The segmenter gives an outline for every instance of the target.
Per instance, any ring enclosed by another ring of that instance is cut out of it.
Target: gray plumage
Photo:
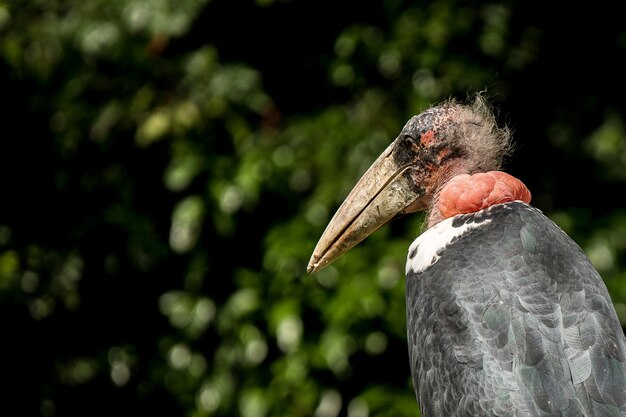
[[[494,206],[479,212],[451,218],[451,227],[459,228],[468,223],[476,223],[449,242],[423,271],[408,271],[406,285],[409,352],[413,379],[423,417],[484,416],[626,416],[626,348],[623,332],[603,281],[582,250],[563,232],[538,210],[519,201]],[[419,247],[410,253],[409,263],[425,249]]]

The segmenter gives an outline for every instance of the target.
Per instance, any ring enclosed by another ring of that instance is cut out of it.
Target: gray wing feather
[[[421,273],[409,273],[407,277],[407,313],[410,357],[417,396],[424,416],[626,416],[626,347],[623,333],[604,283],[580,248],[552,222],[535,209],[521,203],[509,203],[501,213],[494,214],[487,226],[473,230],[446,248],[436,263]]]

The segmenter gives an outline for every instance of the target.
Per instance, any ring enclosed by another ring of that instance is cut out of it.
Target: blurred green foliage
[[[182,0],[16,0],[0,2],[0,103],[3,197],[0,207],[0,310],[2,318],[3,401],[4,412],[19,407],[21,415],[63,416],[153,413],[191,416],[281,416],[350,417],[419,415],[410,380],[405,343],[404,265],[407,246],[421,230],[420,216],[401,219],[386,227],[330,267],[313,276],[305,275],[307,260],[324,227],[358,177],[396,135],[408,117],[449,96],[462,100],[483,89],[500,111],[499,119],[516,130],[518,152],[506,166],[533,189],[536,203],[580,243],[606,279],[622,321],[626,324],[626,215],[620,195],[626,192],[623,83],[626,32],[608,3],[556,15],[535,2],[465,2],[456,0],[361,2]]]

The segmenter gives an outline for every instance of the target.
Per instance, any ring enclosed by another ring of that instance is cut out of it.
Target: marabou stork
[[[427,210],[427,229],[409,247],[406,271],[407,335],[412,379],[422,416],[626,416],[626,350],[624,334],[607,290],[601,278],[579,246],[539,210],[529,205],[530,193],[520,180],[498,170],[510,146],[508,129],[498,127],[490,108],[481,97],[467,105],[449,101],[411,118],[394,141],[370,167],[335,214],[316,247],[307,271],[317,272],[399,214]]]

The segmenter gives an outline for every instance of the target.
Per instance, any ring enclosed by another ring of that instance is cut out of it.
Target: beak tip
[[[318,272],[320,268],[318,267],[320,266],[318,261],[319,257],[314,253],[311,258],[308,264],[307,269],[307,273],[311,274],[312,273]]]

